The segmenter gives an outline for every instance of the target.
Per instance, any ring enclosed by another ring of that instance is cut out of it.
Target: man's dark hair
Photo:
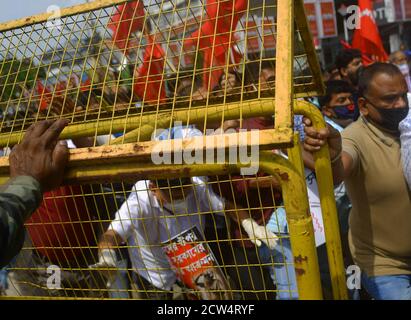
[[[347,68],[350,63],[355,59],[358,58],[362,58],[362,55],[360,51],[356,49],[344,49],[338,53],[337,58],[336,56],[335,66],[340,70],[344,68]]]
[[[331,100],[333,95],[343,93],[352,93],[353,91],[349,83],[343,80],[332,80],[325,83],[326,87],[326,93],[325,95],[318,98],[321,107],[322,107],[328,104]]]
[[[360,97],[364,97],[368,92],[370,84],[375,77],[380,74],[386,74],[392,77],[397,76],[403,76],[401,72],[398,67],[394,65],[389,63],[384,63],[378,62],[373,64],[362,69],[359,75],[359,81],[358,92]]]

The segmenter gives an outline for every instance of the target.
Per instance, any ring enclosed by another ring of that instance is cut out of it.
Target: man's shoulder
[[[135,200],[139,202],[140,203],[146,202],[150,202],[150,199],[151,195],[149,187],[150,185],[150,181],[148,180],[140,180],[133,186],[128,200]]]
[[[351,124],[342,131],[341,134],[343,138],[347,138],[353,140],[362,140],[364,137],[364,133],[366,130],[366,126],[364,125],[364,121],[361,117],[359,119]]]

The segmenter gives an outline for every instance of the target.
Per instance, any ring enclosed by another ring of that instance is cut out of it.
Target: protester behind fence
[[[363,66],[362,55],[360,51],[356,49],[344,49],[338,53],[335,62],[335,64],[341,76],[341,80],[344,80],[348,82],[352,88],[353,94],[353,98],[355,106],[355,116],[354,120],[357,120],[360,114],[358,104],[358,86],[359,72]]]
[[[408,59],[404,52],[402,51],[394,51],[390,56],[390,62],[396,65],[404,76],[405,80],[406,80],[409,92],[411,92],[411,85],[410,68],[408,63]]]

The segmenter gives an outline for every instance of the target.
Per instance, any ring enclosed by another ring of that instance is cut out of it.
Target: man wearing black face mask
[[[317,152],[327,141],[329,146],[335,184],[344,180],[352,205],[349,223],[349,236],[350,248],[354,261],[361,268],[361,285],[374,299],[398,299],[411,300],[411,200],[406,181],[402,170],[399,133],[399,124],[406,116],[409,110],[407,96],[408,88],[403,76],[397,67],[391,64],[375,63],[361,71],[359,83],[359,103],[361,117],[340,134],[332,128],[316,130],[308,119],[304,119],[306,137],[304,146],[306,151]]]

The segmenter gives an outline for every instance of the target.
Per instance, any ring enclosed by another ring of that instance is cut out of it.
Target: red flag
[[[377,25],[376,24],[373,14],[373,8],[371,0],[359,0],[360,14],[360,28],[355,30],[353,40],[353,48],[359,49],[363,53],[369,56],[372,60],[384,62],[388,60],[388,56],[384,49]]]
[[[36,84],[36,91],[39,96],[40,94],[39,107],[40,111],[45,110],[47,109],[50,103],[52,96],[51,92],[48,88],[43,85],[41,81],[38,80]]]
[[[224,68],[220,68],[211,72],[211,80],[209,71],[211,67],[227,65],[227,53],[233,46],[236,40],[234,32],[239,21],[247,9],[248,0],[207,0],[206,8],[207,16],[201,28],[192,34],[184,43],[185,47],[193,46],[203,51],[204,56],[204,60],[203,64],[204,68],[204,86],[213,89],[218,83],[219,79],[224,72]],[[241,56],[234,52],[234,59],[233,63],[239,63]]]
[[[113,32],[113,40],[118,48],[126,50],[126,53],[129,49],[131,44],[129,38],[131,34],[139,30],[143,30],[145,15],[144,4],[142,0],[138,0],[136,1],[128,2],[117,7],[117,12],[111,18],[110,22],[108,26]]]
[[[165,87],[163,81],[163,77],[165,61],[165,53],[160,44],[156,43],[153,36],[149,36],[148,39],[143,58],[143,62],[136,70],[135,74],[134,93],[146,102],[156,102],[158,101],[163,102],[166,98]]]

